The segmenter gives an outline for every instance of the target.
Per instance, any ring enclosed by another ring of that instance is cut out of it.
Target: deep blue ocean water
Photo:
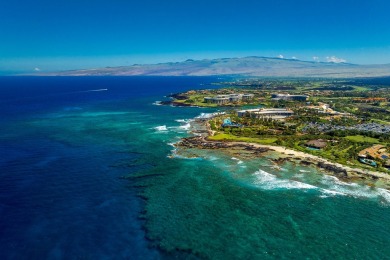
[[[160,99],[165,95],[180,89],[199,87],[199,83],[208,81],[204,79],[136,78],[73,78],[5,77],[0,79],[0,222],[0,259],[47,258],[91,258],[153,258],[159,255],[156,250],[148,248],[138,217],[141,210],[139,201],[135,196],[135,191],[128,187],[128,182],[120,177],[149,166],[147,162],[141,163],[132,163],[144,155],[133,144],[138,135],[125,123],[134,124],[137,128],[142,127],[142,120],[154,120],[161,108],[151,104],[156,98]],[[118,164],[126,164],[126,167],[113,167]],[[106,91],[90,91],[99,89],[109,89]],[[170,112],[181,114],[180,110]],[[165,119],[155,119],[160,122]]]
[[[236,158],[219,151],[191,151],[193,159],[172,156],[172,144],[188,134],[188,119],[214,110],[195,108],[183,108],[155,105],[155,101],[164,99],[165,94],[198,88],[212,88],[208,83],[218,81],[214,78],[188,77],[1,77],[0,85],[0,259],[149,259],[194,257],[219,259],[226,258],[352,258],[384,259],[390,256],[390,194],[386,191],[357,184],[343,183],[312,168],[298,167],[287,162],[281,170],[271,168],[267,159]]]

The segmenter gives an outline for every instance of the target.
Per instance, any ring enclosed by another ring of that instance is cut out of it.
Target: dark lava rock
[[[225,149],[227,148],[232,149],[237,148],[241,148],[245,150],[254,152],[256,154],[260,154],[266,152],[267,152],[271,149],[259,147],[255,147],[250,145],[242,144],[237,144],[233,146],[228,142],[207,141],[202,137],[197,136],[195,137],[184,138],[176,145],[179,146],[189,148],[213,149]]]
[[[334,165],[322,162],[318,162],[317,165],[318,167],[326,170],[327,171],[333,172],[337,177],[346,178],[348,178],[348,175],[346,170],[342,168],[338,167]]]
[[[300,160],[300,164],[304,166],[308,166],[312,164],[311,162],[302,160],[301,162]]]
[[[172,105],[172,101],[161,101],[160,104],[163,105]]]
[[[185,100],[189,98],[189,97],[181,93],[175,93],[168,96],[169,97],[179,100]]]
[[[288,158],[278,158],[276,159],[271,159],[272,161],[278,165],[285,163],[286,161],[290,161],[290,159]]]

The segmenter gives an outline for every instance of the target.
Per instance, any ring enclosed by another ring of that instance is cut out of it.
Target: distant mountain
[[[375,77],[390,76],[390,64],[380,65],[359,65],[347,63],[315,62],[288,59],[259,57],[245,57],[243,58],[224,58],[218,59],[188,60],[181,62],[172,62],[164,63],[126,66],[118,67],[110,67],[93,69],[66,71],[50,74],[50,75],[73,76],[175,76],[201,76],[224,75],[247,76],[284,77],[323,77],[336,78]]]

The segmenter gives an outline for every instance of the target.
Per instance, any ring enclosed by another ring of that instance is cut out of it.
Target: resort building
[[[352,117],[352,114],[349,113],[339,112],[332,109],[329,104],[319,102],[317,106],[312,105],[304,107],[307,109],[314,110],[316,110],[318,113],[330,116],[328,119],[332,119],[332,117]]]
[[[242,96],[242,100],[245,101],[249,101],[253,100],[254,96],[254,94],[243,94]]]
[[[222,96],[210,97],[205,97],[204,100],[205,103],[209,103],[221,105],[229,103],[230,101],[229,97],[225,97],[221,95]]]
[[[239,102],[242,98],[242,95],[236,94],[231,94],[233,95],[229,95],[229,101],[235,103],[235,102]]]
[[[271,94],[272,100],[278,101],[277,100],[294,101],[307,101],[309,97],[310,96],[304,95],[299,95],[281,94]]]
[[[269,109],[259,108],[260,109],[256,109],[242,110],[237,112],[239,117],[250,116],[250,117],[259,118],[269,118],[279,120],[281,120],[294,115],[294,111],[287,109],[281,109],[273,108]]]
[[[367,148],[359,152],[358,156],[361,158],[377,159],[382,160],[386,160],[390,159],[390,154],[386,152],[388,151],[384,145],[374,145],[374,146]]]
[[[214,97],[205,97],[204,100],[205,103],[209,103],[221,105],[231,103],[237,103],[241,101],[249,101],[253,99],[255,95],[251,94],[230,94],[228,95],[218,95]]]
[[[371,166],[376,166],[376,162],[372,160],[377,160],[382,161],[384,167],[389,168],[390,168],[390,155],[387,151],[386,147],[382,145],[375,145],[373,146],[365,149],[360,152],[359,151],[358,158],[359,156],[359,161],[363,163],[373,165]]]
[[[326,147],[327,145],[327,141],[323,139],[319,139],[315,140],[311,140],[306,143],[306,146],[310,148],[318,150]]]

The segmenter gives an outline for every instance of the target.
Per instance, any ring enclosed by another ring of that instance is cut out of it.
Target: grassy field
[[[210,141],[226,141],[256,143],[260,144],[281,146],[322,157],[331,161],[346,165],[363,169],[372,169],[374,168],[362,164],[357,160],[356,151],[362,150],[355,147],[356,145],[364,147],[367,143],[374,144],[380,143],[378,139],[359,135],[345,137],[346,141],[338,143],[335,145],[328,145],[327,148],[319,150],[311,150],[302,145],[302,140],[297,140],[293,142],[286,141],[284,136],[274,137],[270,136],[258,137],[250,137],[238,136],[228,133],[219,133],[214,136],[207,137]],[[376,170],[388,173],[385,169],[375,168]],[[352,152],[352,157],[350,151],[355,149],[357,150]]]
[[[370,87],[358,86],[354,86],[354,90],[357,91],[368,91],[372,89]]]
[[[209,103],[205,103],[204,104],[203,99],[189,99],[185,100],[175,100],[175,103],[180,103],[188,105],[196,106],[201,107],[218,107],[218,105],[216,104]]]
[[[372,144],[380,143],[378,139],[370,137],[368,137],[360,135],[356,135],[354,136],[346,136],[345,138],[349,140],[354,142],[365,143],[374,143]]]
[[[263,144],[272,144],[277,141],[277,138],[258,138],[244,137],[240,137],[228,134],[222,133],[221,133],[214,136],[211,136],[207,139],[215,141],[228,141],[247,142]]]
[[[376,119],[371,119],[372,122],[386,125],[390,125],[390,122],[382,120]]]

